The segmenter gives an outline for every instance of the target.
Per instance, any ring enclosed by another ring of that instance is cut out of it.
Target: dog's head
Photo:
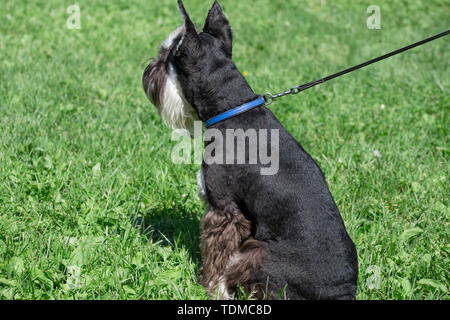
[[[226,110],[230,91],[244,87],[251,90],[244,78],[238,70],[232,60],[232,31],[228,21],[219,3],[215,1],[207,16],[202,32],[198,33],[195,28],[185,9],[181,0],[177,2],[180,12],[184,20],[184,24],[180,26],[163,41],[159,52],[159,56],[148,65],[143,74],[143,86],[148,98],[157,108],[166,125],[175,129],[186,129],[191,130],[193,121],[198,118],[203,121]]]

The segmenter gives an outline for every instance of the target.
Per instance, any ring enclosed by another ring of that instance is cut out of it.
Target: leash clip
[[[264,106],[266,106],[270,105],[273,101],[274,97],[273,96],[270,92],[267,92],[262,95],[262,96],[265,101]]]

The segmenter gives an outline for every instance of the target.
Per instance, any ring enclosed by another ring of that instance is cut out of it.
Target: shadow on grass
[[[187,249],[194,262],[199,264],[200,260],[200,251],[199,244],[200,240],[199,223],[199,219],[196,217],[180,214],[180,212],[176,213],[174,208],[162,209],[164,210],[146,212],[145,216],[137,216],[133,219],[136,227],[140,228],[140,232],[148,238],[153,240],[155,242],[160,242],[164,245],[169,245],[175,247],[183,247]]]

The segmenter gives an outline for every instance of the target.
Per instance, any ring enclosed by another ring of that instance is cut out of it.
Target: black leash
[[[274,100],[280,97],[291,94],[297,94],[300,92],[327,81],[335,78],[377,62],[413,48],[447,35],[450,33],[450,29],[443,32],[428,38],[404,47],[381,56],[341,71],[323,78],[303,84],[299,86],[293,87],[290,89],[273,95],[270,93],[265,93],[263,96],[266,102],[266,106],[270,104]]]
[[[364,67],[387,58],[413,48],[447,35],[450,33],[450,29],[443,32],[418,42],[412,44],[394,51],[373,59],[341,71],[323,78],[298,86],[292,88],[274,95],[268,92],[260,96],[256,99],[222,113],[207,120],[205,124],[207,128],[212,125],[245,112],[256,107],[263,105],[267,106],[273,102],[273,100],[286,95],[293,94],[297,94],[300,92],[327,81]]]

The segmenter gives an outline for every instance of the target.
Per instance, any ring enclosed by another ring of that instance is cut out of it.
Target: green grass
[[[196,283],[199,263],[198,222],[204,210],[196,194],[195,175],[199,165],[173,165],[171,159],[170,130],[164,127],[155,109],[146,99],[141,86],[141,76],[148,58],[156,56],[159,43],[181,22],[175,0],[153,1],[77,1],[81,9],[81,30],[68,30],[66,26],[68,1],[1,1],[0,9],[0,299],[207,299],[203,288]],[[349,232],[358,250],[360,272],[357,299],[449,299],[449,169],[450,45],[447,37],[291,97],[286,97],[271,106],[278,118],[322,167]],[[447,29],[450,4],[448,0],[374,1],[222,1],[234,31],[234,60],[256,92],[277,92],[343,69]],[[186,0],[185,4],[193,20],[202,25],[212,1]],[[368,30],[366,9],[371,3],[381,6],[381,30]],[[380,286],[372,286],[378,271]],[[382,158],[374,157],[374,150],[378,150]]]

